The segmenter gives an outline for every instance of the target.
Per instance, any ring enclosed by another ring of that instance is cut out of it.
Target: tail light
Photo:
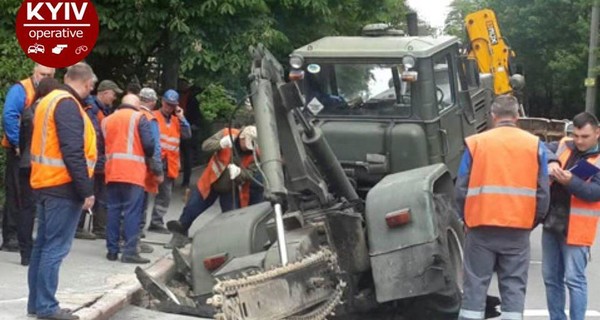
[[[300,80],[304,78],[304,71],[302,70],[291,70],[289,73],[289,78],[291,81],[295,81]]]
[[[390,212],[385,215],[386,225],[387,223],[388,228],[395,228],[406,224],[410,222],[411,218],[410,210],[409,208],[405,208],[397,211]]]
[[[205,267],[208,271],[213,271],[219,268],[226,262],[228,257],[227,253],[224,253],[220,254],[208,257],[203,260],[203,263]]]

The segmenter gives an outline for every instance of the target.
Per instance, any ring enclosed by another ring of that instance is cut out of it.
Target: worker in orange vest
[[[20,145],[21,141],[20,132],[21,119],[24,111],[34,103],[35,90],[42,78],[53,78],[56,69],[35,64],[32,76],[22,80],[11,86],[8,91],[3,108],[2,124],[4,132],[2,143],[6,153],[4,182],[5,188],[5,200],[2,223],[2,243],[1,250],[15,252],[20,250],[22,261],[29,260],[32,245],[31,234],[35,212],[35,204],[31,190],[26,182],[30,180],[30,169],[28,164],[20,165],[21,154]]]
[[[247,126],[241,130],[225,128],[203,142],[202,151],[213,153],[195,188],[191,188],[189,198],[178,221],[171,221],[166,225],[174,236],[166,247],[180,247],[185,245],[189,229],[196,218],[212,205],[218,198],[223,212],[257,203],[262,201],[262,190],[255,192],[251,192],[251,186],[255,171],[253,150],[255,149],[254,142],[258,133],[255,126]]]
[[[123,217],[124,243],[121,261],[125,263],[147,263],[151,261],[141,257],[137,251],[138,236],[143,204],[147,165],[158,178],[163,174],[161,164],[152,161],[155,143],[149,122],[143,114],[139,112],[140,104],[139,98],[131,93],[123,97],[122,102],[116,111],[105,119],[102,124],[102,129],[105,138],[106,154],[105,174],[107,183],[108,207],[107,235],[106,240],[108,252],[106,256],[108,260],[114,261],[118,258],[121,223],[121,217]]]
[[[96,238],[105,238],[106,226],[106,191],[104,170],[105,158],[105,153],[104,138],[102,134],[100,125],[103,119],[112,112],[112,106],[114,102],[123,92],[116,83],[111,80],[103,80],[98,84],[96,96],[90,95],[85,101],[86,105],[85,110],[93,124],[96,131],[97,140],[98,158],[94,174],[94,192],[96,199],[93,209],[93,228],[92,232],[86,230],[84,226],[85,218],[87,213],[83,211],[75,238],[82,239],[92,240]]]
[[[549,163],[549,173],[554,182],[551,186],[551,202],[549,212],[544,224],[542,239],[542,273],[546,289],[547,304],[551,320],[566,320],[565,309],[565,285],[569,292],[569,319],[574,320],[584,320],[587,307],[587,283],[585,271],[590,253],[590,248],[595,240],[600,212],[600,173],[594,168],[600,168],[600,147],[597,142],[600,137],[600,130],[597,118],[591,113],[584,112],[574,116],[572,137],[563,138],[560,142],[547,143],[548,148],[558,156],[558,161]],[[587,170],[582,171],[571,169],[577,167],[586,168],[588,164]]]
[[[191,128],[184,116],[182,108],[178,107],[179,99],[179,94],[174,90],[170,89],[163,94],[160,109],[153,112],[157,121],[160,134],[160,140],[161,154],[165,176],[164,181],[158,186],[158,193],[155,199],[148,231],[169,234],[168,230],[164,226],[163,218],[166,214],[169,208],[174,180],[179,176],[180,160],[180,139],[191,139]]]
[[[519,105],[517,100],[511,95],[497,96],[491,108],[494,128],[486,132],[468,137],[456,181],[456,196],[460,213],[466,226],[466,235],[464,251],[464,270],[463,299],[458,319],[485,319],[486,296],[493,273],[497,271],[501,300],[502,319],[523,319],[524,308],[530,253],[530,244],[529,237],[532,229],[543,220],[548,209],[549,201],[549,180],[547,166],[546,149],[537,137],[517,127]]]
[[[92,176],[97,158],[96,149],[96,138],[93,126],[83,109],[83,100],[93,90],[96,78],[90,66],[84,63],[78,63],[68,68],[64,78],[65,85],[64,89],[54,90],[44,97],[37,106],[35,111],[31,144],[31,187],[36,191],[38,227],[28,272],[29,297],[27,307],[27,313],[40,319],[79,319],[68,310],[59,308],[55,295],[57,289],[59,270],[62,261],[69,252],[76,230],[81,210],[91,209],[94,203]]]

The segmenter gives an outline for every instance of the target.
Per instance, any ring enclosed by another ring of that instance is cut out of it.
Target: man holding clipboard
[[[554,181],[551,186],[551,202],[549,211],[545,221],[542,239],[542,272],[546,289],[547,303],[551,320],[566,320],[565,309],[565,286],[569,289],[570,320],[584,320],[587,307],[587,282],[585,273],[591,246],[595,239],[600,211],[600,149],[598,142],[600,131],[598,120],[593,114],[583,112],[574,117],[573,122],[574,127],[572,136],[546,145],[556,156],[559,161],[553,161],[548,165],[550,177]]]

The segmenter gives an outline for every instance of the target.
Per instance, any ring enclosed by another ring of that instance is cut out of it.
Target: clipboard
[[[600,172],[600,168],[599,168],[585,160],[586,159],[581,159],[571,168],[569,170],[572,174],[577,176],[578,177],[583,180],[587,180],[591,177],[595,175],[599,172]]]

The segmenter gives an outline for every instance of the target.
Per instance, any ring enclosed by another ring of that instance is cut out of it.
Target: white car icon
[[[35,44],[33,45],[28,47],[27,53],[45,53],[45,49],[43,45],[39,44]]]

